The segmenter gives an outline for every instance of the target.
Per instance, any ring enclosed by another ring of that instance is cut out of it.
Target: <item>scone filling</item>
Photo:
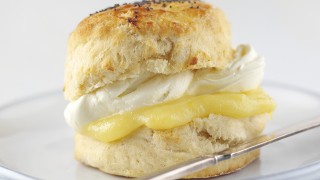
[[[223,70],[211,69],[192,70],[170,75],[161,75],[146,72],[138,77],[134,77],[130,79],[119,81],[100,89],[93,93],[85,95],[68,105],[65,111],[65,116],[68,124],[77,131],[104,142],[109,142],[118,140],[128,135],[143,125],[156,130],[162,130],[169,129],[184,125],[196,118],[203,118],[207,117],[211,114],[215,114],[240,119],[262,114],[272,113],[275,107],[274,101],[259,88],[261,82],[263,78],[265,64],[263,58],[257,54],[251,46],[247,45],[240,45],[237,49],[234,60]]]

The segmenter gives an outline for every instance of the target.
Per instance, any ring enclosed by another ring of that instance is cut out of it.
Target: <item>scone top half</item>
[[[85,94],[91,93],[100,88],[118,81],[129,79],[139,76],[146,72],[169,75],[188,70],[192,70],[210,68],[223,69],[234,58],[234,52],[231,43],[231,35],[229,25],[223,13],[218,9],[208,4],[198,1],[183,1],[147,1],[139,3],[128,4],[106,9],[91,15],[82,21],[71,34],[68,43],[68,51],[65,76],[65,97],[69,100],[74,101]]]

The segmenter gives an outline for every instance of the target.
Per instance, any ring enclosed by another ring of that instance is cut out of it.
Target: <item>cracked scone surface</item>
[[[68,42],[68,47],[65,76],[65,97],[69,100],[73,101],[77,99],[81,96],[113,82],[138,76],[146,71],[158,74],[172,74],[190,69],[212,68],[223,69],[233,58],[234,53],[232,47],[230,27],[224,15],[220,9],[213,7],[209,4],[197,1],[193,2],[173,2],[155,3],[152,2],[140,5],[129,4],[106,10],[92,15],[83,20],[70,35]]]
[[[233,145],[255,137],[261,133],[265,125],[266,115],[260,115],[248,118],[240,119],[234,119],[218,115],[210,115],[210,117],[201,119],[199,118],[188,124],[177,128],[161,131],[153,130],[143,127],[138,130],[133,134],[116,142],[110,143],[103,143],[80,134],[75,134],[75,158],[87,165],[94,167],[111,174],[132,177],[138,177],[154,171],[156,171],[168,166],[176,164],[201,155],[215,153],[224,150]],[[226,161],[189,176],[186,178],[201,178],[212,177],[233,172],[242,168],[254,160],[259,156],[259,151],[255,151],[239,157],[235,159]]]

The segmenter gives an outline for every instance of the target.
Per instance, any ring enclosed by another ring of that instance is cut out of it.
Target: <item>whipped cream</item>
[[[81,97],[67,106],[64,115],[68,124],[77,131],[81,131],[86,125],[95,120],[115,114],[129,111],[141,107],[148,106],[160,103],[179,98],[185,95],[198,95],[224,91],[225,92],[238,92],[251,90],[257,88],[263,79],[265,63],[263,58],[257,54],[253,48],[249,45],[240,45],[237,49],[235,59],[231,61],[229,65],[225,69],[218,71],[214,69],[208,69],[192,71],[185,71],[180,73],[169,75],[161,75],[150,73],[145,73],[138,77],[117,82],[100,89],[94,93],[88,94]]]

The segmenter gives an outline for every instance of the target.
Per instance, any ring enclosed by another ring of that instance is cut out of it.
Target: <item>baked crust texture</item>
[[[171,74],[190,69],[212,68],[223,69],[233,58],[233,51],[231,43],[231,34],[229,25],[224,15],[221,10],[203,2],[197,1],[178,1],[162,2],[156,3],[151,1],[135,4],[129,4],[118,6],[98,12],[84,19],[70,35],[68,42],[68,47],[65,76],[65,86],[64,90],[66,98],[73,101],[81,96],[113,82],[138,76],[147,71],[157,74]]]

